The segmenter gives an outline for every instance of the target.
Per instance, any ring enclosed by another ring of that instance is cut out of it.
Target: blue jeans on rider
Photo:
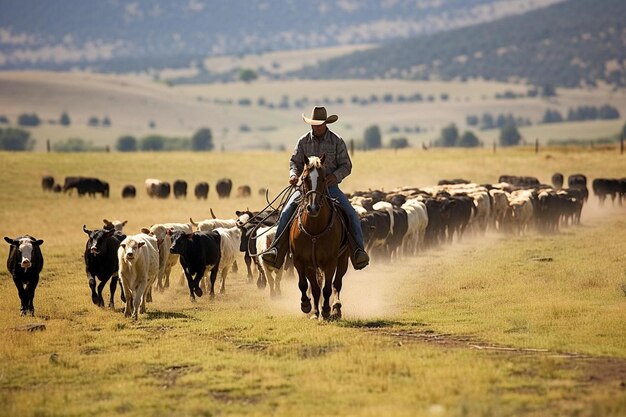
[[[359,217],[347,198],[337,185],[328,187],[328,191],[331,198],[336,199],[348,216],[353,237],[354,237],[359,248],[364,248],[364,242]],[[280,236],[283,231],[294,214],[298,205],[299,199],[301,195],[299,190],[296,190],[285,204],[280,216],[277,229],[276,236]]]

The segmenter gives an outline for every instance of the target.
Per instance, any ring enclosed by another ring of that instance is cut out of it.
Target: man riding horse
[[[339,189],[338,184],[351,173],[352,165],[344,140],[328,129],[327,125],[339,120],[337,115],[328,116],[325,107],[314,107],[310,119],[302,113],[303,120],[312,127],[312,130],[303,135],[299,140],[290,159],[289,184],[296,185],[304,167],[303,163],[308,157],[325,155],[324,169],[328,174],[326,180],[330,197],[337,201],[348,217],[350,257],[354,268],[358,270],[367,266],[370,258],[364,249],[364,242],[359,217],[343,192]],[[297,189],[285,204],[280,216],[275,240],[271,248],[262,255],[263,260],[276,268],[280,268],[289,249],[289,233],[285,231],[293,219],[301,194]]]

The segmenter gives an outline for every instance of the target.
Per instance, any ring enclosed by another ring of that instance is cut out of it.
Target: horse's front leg
[[[307,293],[308,289],[308,284],[304,270],[304,265],[296,264],[295,267],[297,271],[298,275],[298,286],[301,292],[301,311],[307,315],[311,310],[311,303]]]
[[[317,275],[318,271],[317,269],[309,266],[306,270],[308,280],[311,286],[311,291],[313,298],[313,314],[312,318],[315,317],[315,318],[319,317],[319,303],[321,294],[321,290],[318,279]]]
[[[332,284],[336,268],[336,264],[333,264],[325,267],[323,271],[323,285],[322,294],[323,298],[322,300],[321,319],[328,319],[331,313],[330,300],[333,290]]]
[[[333,300],[332,306],[331,317],[339,319],[343,316],[341,311],[342,305],[340,298],[340,294],[342,286],[343,277],[347,271],[348,267],[348,256],[346,251],[344,254],[340,256],[335,273],[332,284]]]

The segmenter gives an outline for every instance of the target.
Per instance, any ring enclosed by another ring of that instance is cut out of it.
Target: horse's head
[[[322,199],[326,192],[326,175],[324,167],[325,156],[324,154],[320,157],[310,157],[304,161],[304,168],[301,176],[301,180],[303,196],[303,203],[308,213],[311,217],[315,217],[320,213]]]

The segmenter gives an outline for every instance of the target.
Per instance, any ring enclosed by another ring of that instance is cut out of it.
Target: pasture
[[[100,228],[103,218],[127,220],[126,234],[157,222],[183,222],[208,218],[211,207],[220,218],[233,217],[235,209],[262,209],[266,204],[256,190],[266,186],[273,196],[286,186],[288,153],[251,152],[247,153],[82,154],[0,153],[1,234],[12,237],[27,233],[45,241],[42,247],[45,263],[35,298],[36,317],[20,317],[16,289],[4,266],[0,274],[0,415],[13,416],[165,416],[296,415],[403,416],[624,416],[626,409],[626,207],[599,207],[592,196],[583,210],[581,225],[564,228],[557,236],[536,233],[515,237],[491,234],[440,247],[392,264],[372,264],[363,271],[348,270],[342,293],[344,320],[321,323],[307,319],[299,311],[299,297],[295,278],[283,277],[283,298],[270,301],[269,292],[246,283],[245,267],[227,277],[226,294],[190,302],[186,286],[179,286],[180,266],[173,271],[173,285],[147,305],[147,312],[135,322],[124,318],[118,297],[115,312],[92,305],[82,258],[86,239],[81,227]],[[500,174],[534,175],[546,184],[554,172],[586,174],[590,180],[597,177],[624,177],[624,159],[613,149],[578,150],[550,149],[537,155],[528,148],[500,150],[477,150],[383,151],[354,154],[352,175],[342,184],[342,191],[432,185],[442,178],[466,178],[479,183],[496,182]],[[111,183],[110,199],[94,199],[41,192],[41,176],[53,175],[58,182],[68,175],[96,176]],[[209,181],[209,200],[148,199],[142,184],[147,177],[168,180]],[[221,176],[252,187],[252,197],[217,200],[214,185]],[[139,196],[133,200],[120,199],[123,185],[135,184]],[[30,332],[15,329],[30,323],[44,323],[46,330]],[[0,256],[5,261],[9,245],[2,244]]]

